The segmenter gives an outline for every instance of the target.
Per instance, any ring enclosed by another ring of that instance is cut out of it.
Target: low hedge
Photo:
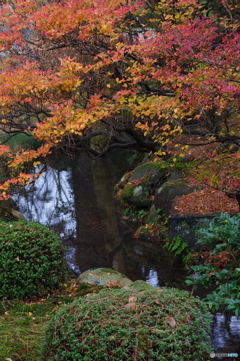
[[[42,361],[125,361],[129,360],[140,361],[164,361],[168,360],[175,361],[209,360],[210,344],[210,330],[211,316],[208,312],[205,304],[197,298],[190,296],[188,292],[167,288],[162,289],[146,290],[121,289],[107,290],[78,299],[71,304],[62,308],[52,319],[48,324],[42,349]]]
[[[0,222],[0,299],[23,299],[34,295],[38,295],[52,290],[57,287],[64,281],[67,274],[67,269],[63,255],[64,247],[55,234],[46,227],[36,222],[29,222],[21,220],[16,222]]]

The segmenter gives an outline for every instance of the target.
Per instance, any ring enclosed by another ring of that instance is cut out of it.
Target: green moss
[[[136,187],[136,185],[132,185],[126,184],[126,185],[123,190],[122,193],[122,195],[121,196],[124,201],[130,200],[128,199],[132,197],[133,197],[134,190]]]
[[[143,197],[145,196],[144,193],[145,192],[147,192],[147,196],[149,196],[149,194],[147,188],[147,184],[149,180],[150,176],[146,176],[140,179],[139,179],[137,183],[132,184],[133,181],[128,181],[130,182],[126,184],[123,190],[121,195],[123,200],[126,201],[128,201],[134,195],[134,191],[137,187],[141,186],[143,188]]]
[[[55,312],[62,306],[73,301],[73,297],[69,295],[70,284],[64,289],[59,290],[55,294],[49,295],[45,298],[43,297],[40,299],[34,298],[25,302],[19,300],[9,301],[0,301],[0,360],[10,360],[15,361],[19,360],[30,361],[35,361],[39,360],[40,354],[41,344],[43,340],[44,332],[47,323]]]
[[[141,165],[139,165],[136,169],[140,170],[145,169],[150,171],[152,168],[158,170],[167,170],[168,168],[168,166],[166,162],[152,162],[148,163],[145,163]]]
[[[101,268],[102,273],[103,272],[110,273],[118,274],[121,273],[111,268]],[[94,268],[92,268],[87,271],[93,271],[100,268],[96,267]],[[125,278],[126,276],[122,274]]]
[[[120,272],[114,270],[110,268],[102,268],[101,271],[108,273],[115,273],[116,274]]]
[[[94,293],[98,293],[107,288],[106,287],[106,286],[97,285],[89,283],[80,283],[77,288],[76,293],[77,296],[79,297],[83,297],[89,294]]]
[[[162,190],[163,192],[167,189],[174,187],[187,186],[188,186],[186,183],[182,182],[178,182],[172,181],[171,183],[165,184],[162,186]]]
[[[118,271],[114,270],[110,268],[103,268],[102,271],[107,273],[118,274],[124,277],[124,278],[127,276],[122,273]]]
[[[146,361],[150,359],[154,361],[163,361],[167,360],[178,361],[189,361],[195,359],[199,361],[208,360],[211,349],[210,342],[210,328],[211,316],[207,311],[207,307],[203,302],[186,292],[168,288],[143,290],[123,289],[103,291],[97,295],[93,294],[75,301],[69,305],[62,308],[52,319],[47,328],[42,353],[42,361],[102,361],[106,360],[117,361]]]
[[[153,290],[154,288],[153,286],[142,280],[137,280],[135,281],[134,281],[130,287],[136,290],[141,291],[147,290],[149,289]]]

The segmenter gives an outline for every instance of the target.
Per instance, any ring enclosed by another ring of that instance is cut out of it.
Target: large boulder
[[[155,203],[155,207],[158,211],[159,208],[165,216],[169,216],[174,213],[174,207],[173,209],[174,200],[178,197],[185,195],[186,195],[202,188],[199,186],[192,186],[190,185],[186,182],[182,180],[171,180],[166,182],[156,191],[154,203]]]
[[[116,285],[120,287],[129,286],[133,283],[132,281],[122,274],[112,269],[106,268],[99,268],[95,269],[91,269],[84,272],[78,277],[78,282],[79,284],[84,283],[100,286]]]
[[[117,199],[119,202],[138,208],[146,208],[150,206],[151,202],[150,196],[154,193],[156,187],[163,183],[168,175],[168,169],[165,161],[157,162],[150,162],[137,166],[133,171],[128,173],[124,175],[118,184],[116,185]]]
[[[14,209],[12,209],[10,210],[13,217],[15,217],[15,219],[20,220],[26,220],[26,219],[23,215],[23,214],[18,211]]]
[[[202,244],[200,245],[196,243],[202,238],[197,232],[201,229],[205,229],[209,228],[210,224],[214,218],[221,214],[207,214],[205,215],[174,215],[170,216],[168,220],[169,240],[172,241],[175,237],[179,237],[186,242],[191,249],[200,250],[209,250],[209,244]]]

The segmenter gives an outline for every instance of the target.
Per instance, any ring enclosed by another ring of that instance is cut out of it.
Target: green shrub
[[[179,255],[182,255],[183,257],[184,252],[187,252],[188,246],[187,242],[183,241],[181,237],[179,236],[175,237],[170,241],[167,241],[165,245],[165,246],[169,251],[173,253],[175,257]]]
[[[174,360],[178,361],[197,360],[209,360],[210,345],[209,338],[211,317],[208,313],[206,305],[197,298],[190,296],[187,292],[169,288],[148,290],[117,289],[90,295],[75,301],[71,304],[62,308],[52,319],[47,326],[42,353],[41,361],[101,361],[105,360],[118,361],[144,361],[148,360],[157,361]]]
[[[66,267],[63,256],[64,247],[59,241],[57,236],[46,227],[35,222],[19,221],[17,222],[4,222],[0,223],[0,299],[20,299],[28,297],[32,295],[38,295],[46,291],[54,290],[66,277]]]
[[[203,229],[199,231],[202,239],[197,243],[207,244],[210,250],[209,252],[198,252],[192,255],[191,268],[192,275],[188,277],[186,283],[189,285],[197,285],[201,284],[206,287],[214,285],[216,289],[207,295],[206,301],[211,310],[215,311],[220,310],[225,310],[232,311],[238,316],[240,316],[240,235],[240,213],[233,216],[223,212],[219,217],[215,218],[211,223],[208,229]]]

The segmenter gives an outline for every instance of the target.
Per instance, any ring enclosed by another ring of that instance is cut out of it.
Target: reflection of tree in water
[[[214,316],[214,326],[212,334],[212,343],[216,353],[238,353],[238,357],[233,358],[233,360],[240,360],[240,317],[232,316],[229,318],[225,315],[217,312]],[[231,360],[228,358],[218,357],[217,360]]]
[[[14,196],[18,209],[28,220],[36,220],[54,230],[64,241],[69,249],[66,257],[72,269],[78,267],[82,271],[94,267],[111,267],[124,273],[134,280],[141,278],[155,285],[165,285],[172,265],[164,259],[162,251],[158,262],[159,252],[155,252],[154,247],[145,249],[137,242],[132,240],[132,234],[120,228],[117,216],[113,196],[113,187],[108,165],[101,159],[93,165],[89,160],[80,158],[71,172],[62,170],[58,170],[48,167],[35,183],[19,190]]]
[[[53,229],[63,238],[70,236],[75,236],[76,224],[75,216],[74,199],[71,182],[71,171],[61,171],[47,167],[46,171],[43,172],[42,175],[35,183],[25,187],[26,188],[19,189],[18,193],[14,194],[13,198],[17,205],[19,211],[29,220],[35,220]]]

